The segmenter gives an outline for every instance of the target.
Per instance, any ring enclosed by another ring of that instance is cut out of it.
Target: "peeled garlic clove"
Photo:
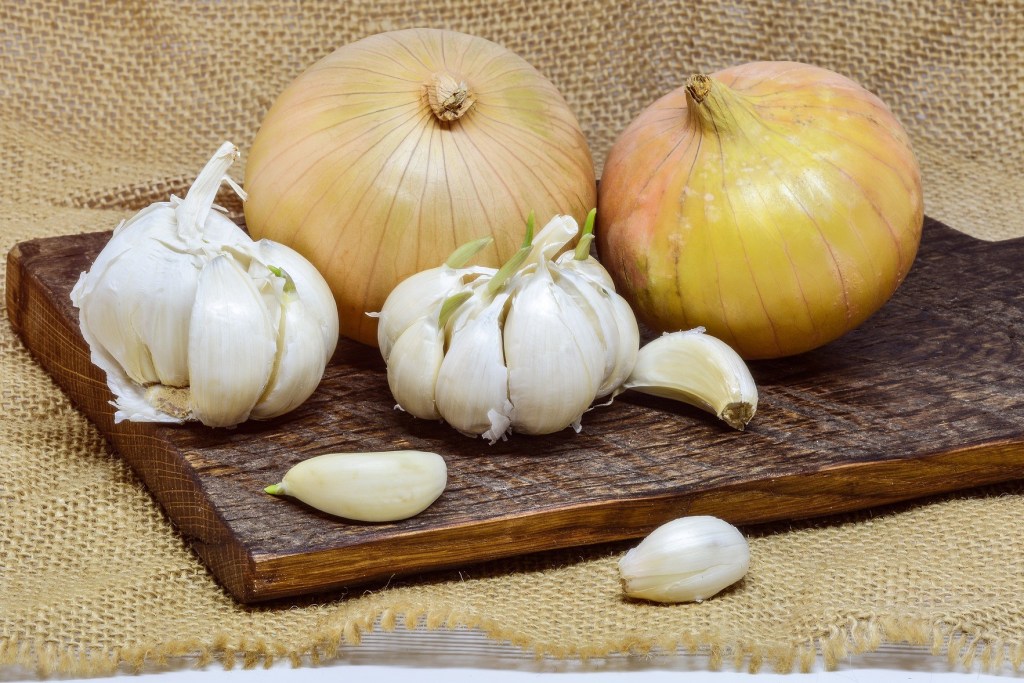
[[[459,332],[453,336],[438,373],[434,395],[439,413],[454,428],[466,434],[483,436],[493,443],[505,435],[510,423],[509,375],[503,350],[501,321],[508,298],[508,294],[499,294],[472,318],[462,323],[453,319],[452,324],[459,327]],[[467,306],[467,310],[474,311],[474,306]]]
[[[684,402],[712,413],[734,428],[742,430],[756,412],[758,400],[757,388],[745,362],[732,348],[720,340],[705,333],[702,327],[691,330],[665,334],[640,348],[632,373],[620,390],[631,390]]]
[[[437,420],[441,418],[434,397],[436,383],[444,355],[444,334],[438,324],[438,312],[434,309],[411,323],[398,338],[392,349],[391,360],[387,365],[387,378],[390,390],[399,407],[417,418]]]
[[[208,426],[234,426],[246,420],[267,386],[275,360],[277,334],[274,323],[265,307],[260,293],[245,271],[229,255],[221,255],[208,262],[201,272],[189,328],[188,364],[191,381],[190,406],[195,417]]]
[[[285,474],[281,482],[266,489],[270,494],[291,496],[323,512],[356,521],[375,522],[395,521],[412,517],[429,507],[444,491],[447,481],[447,469],[444,459],[435,453],[411,450],[365,453],[334,453],[313,457],[295,465]]]
[[[747,572],[749,565],[749,547],[745,538],[735,527],[720,519],[710,516],[692,516],[677,519],[658,527],[620,560],[618,566],[624,592],[631,597],[660,602],[699,602],[711,597],[741,579]]]

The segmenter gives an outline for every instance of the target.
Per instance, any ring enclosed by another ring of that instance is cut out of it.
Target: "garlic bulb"
[[[429,507],[443,492],[447,483],[447,466],[441,455],[430,452],[410,450],[358,453],[333,453],[312,457],[297,464],[288,470],[280,483],[269,486],[264,490],[269,494],[291,496],[319,510],[351,520],[370,522],[396,521],[414,516]]]
[[[746,573],[749,566],[749,547],[745,538],[735,527],[718,518],[710,516],[691,516],[673,520],[657,528],[626,554],[619,562],[618,566],[625,594],[631,597],[660,602],[701,602],[741,579]]]
[[[422,419],[442,419],[469,436],[482,436],[493,443],[511,431],[530,434],[548,434],[571,426],[579,432],[582,415],[598,397],[609,395],[624,382],[632,370],[639,345],[639,331],[629,306],[616,294],[607,274],[588,252],[595,212],[590,212],[578,249],[557,255],[580,232],[577,223],[570,216],[556,215],[534,239],[531,219],[523,246],[501,269],[443,270],[444,282],[437,272],[417,275],[399,285],[389,297],[380,313],[379,344],[388,366],[388,382],[399,407]],[[414,277],[417,283],[432,282],[433,286],[412,286]]]
[[[246,194],[225,174],[239,153],[232,143],[224,143],[198,176],[184,198],[155,203],[120,224],[89,270],[83,273],[71,293],[72,302],[79,310],[80,329],[90,348],[92,361],[106,373],[108,385],[115,396],[115,423],[124,420],[173,423],[196,420],[210,426],[234,426],[250,418],[267,419],[289,412],[306,400],[318,384],[338,340],[337,310],[327,282],[306,259],[287,247],[265,240],[256,242],[212,205],[221,183],[227,181],[244,200]]]

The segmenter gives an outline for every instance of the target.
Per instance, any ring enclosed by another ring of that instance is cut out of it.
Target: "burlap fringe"
[[[825,670],[835,670],[856,656],[877,651],[884,643],[928,646],[935,657],[945,655],[950,668],[998,674],[1010,667],[1015,675],[1024,670],[1024,641],[1011,643],[971,633],[963,625],[944,623],[930,624],[910,618],[882,617],[852,618],[844,626],[833,626],[827,632],[800,642],[764,644],[730,640],[711,633],[690,633],[667,635],[654,644],[626,638],[600,648],[538,643],[520,634],[508,631],[490,619],[442,610],[420,609],[399,613],[387,608],[375,617],[355,618],[327,628],[316,641],[301,650],[259,639],[231,642],[226,634],[204,643],[198,640],[176,640],[129,648],[90,648],[62,647],[51,641],[0,639],[0,665],[21,667],[44,679],[53,676],[95,677],[169,669],[173,664],[201,669],[218,663],[227,670],[240,666],[246,669],[269,668],[279,661],[289,661],[293,667],[322,665],[338,658],[347,648],[358,647],[364,634],[376,630],[391,632],[399,628],[437,630],[480,629],[488,638],[532,651],[538,659],[577,659],[587,663],[613,656],[649,657],[658,654],[705,654],[710,669],[718,670],[727,665],[753,674],[768,669],[776,673],[810,673],[819,662]]]

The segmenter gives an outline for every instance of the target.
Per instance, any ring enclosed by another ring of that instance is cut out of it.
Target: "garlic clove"
[[[600,397],[616,391],[628,378],[632,373],[635,367],[640,346],[640,336],[639,327],[633,311],[627,301],[612,290],[609,295],[609,302],[612,309],[619,336],[617,351],[613,368],[608,374],[598,393]]]
[[[582,415],[593,401],[603,374],[604,354],[596,334],[583,312],[570,296],[555,285],[545,263],[541,261],[536,271],[521,279],[515,286],[515,297],[505,320],[504,333],[504,355],[507,363],[509,399],[512,405],[511,418],[516,431],[528,434],[549,434],[571,426],[579,432]]]
[[[324,350],[324,339],[321,323],[297,295],[289,278],[289,284],[285,285],[284,300],[281,305],[276,346],[277,351],[272,370],[265,389],[248,417],[255,419],[268,419],[282,415],[298,407],[315,391],[323,376],[326,362],[329,357]]]
[[[397,521],[417,515],[431,505],[443,492],[447,483],[447,469],[444,459],[437,454],[423,451],[404,450],[372,453],[337,453],[321,455],[302,461],[288,470],[281,482],[266,489],[269,494],[291,496],[323,512],[356,521],[379,522]]]
[[[596,397],[606,396],[623,384],[632,370],[640,343],[640,332],[632,309],[626,301],[615,293],[615,288],[607,271],[590,253],[591,244],[594,240],[594,223],[598,213],[596,207],[588,213],[579,241],[574,250],[560,255],[550,267],[558,286],[570,294],[587,312],[596,333],[604,345],[604,372]]]
[[[741,579],[747,572],[749,565],[749,547],[745,538],[735,527],[720,519],[710,516],[689,516],[671,521],[657,528],[619,560],[618,567],[625,594],[631,597],[660,602],[699,602],[711,597]]]
[[[399,408],[418,418],[438,420],[441,416],[434,397],[438,374],[444,357],[444,334],[437,322],[438,310],[434,310],[423,315],[407,327],[394,344],[390,361],[387,365],[387,381]]]
[[[601,383],[596,392],[597,399],[610,394],[625,382],[634,367],[639,346],[639,327],[628,303],[612,291],[574,270],[556,265],[551,269],[559,287],[575,299],[591,321],[601,343],[599,352],[603,351],[604,361]]]
[[[337,306],[329,285],[321,273],[304,257],[289,247],[266,238],[255,243],[262,261],[265,265],[278,268],[288,274],[300,299],[309,313],[315,315],[323,340],[324,363],[328,362],[336,350],[339,334],[339,322]]]
[[[385,362],[389,361],[395,342],[407,328],[429,308],[442,301],[461,287],[467,272],[443,266],[419,272],[402,281],[388,296],[378,315],[378,346]]]
[[[757,387],[745,362],[729,345],[703,331],[703,327],[691,330],[664,334],[640,348],[633,371],[619,391],[631,390],[684,402],[712,413],[735,429],[742,430],[755,414],[758,401]]]
[[[483,437],[493,443],[504,436],[510,423],[509,386],[509,375],[502,346],[502,321],[509,295],[502,292],[466,321],[455,321],[465,314],[461,311],[455,314],[452,323],[460,328],[458,334],[453,335],[438,372],[434,394],[438,411],[446,422],[464,434]],[[467,306],[465,310],[474,311],[473,306]]]
[[[234,426],[246,420],[265,389],[274,366],[277,334],[275,322],[266,309],[261,295],[248,275],[234,259],[225,254],[212,258],[201,271],[189,326],[188,361],[191,392],[190,406],[196,418],[208,426]]]
[[[486,237],[463,245],[456,249],[441,266],[421,271],[400,282],[389,294],[380,312],[375,314],[378,318],[378,345],[385,363],[389,360],[393,345],[400,335],[428,308],[450,296],[469,279],[493,274],[495,269],[477,266],[465,266],[470,259],[492,242],[494,238]]]
[[[596,258],[590,257],[585,260],[578,260],[572,257],[572,253],[568,252],[563,254],[556,260],[556,264],[564,268],[568,269],[609,290],[615,291],[614,283],[607,271]]]

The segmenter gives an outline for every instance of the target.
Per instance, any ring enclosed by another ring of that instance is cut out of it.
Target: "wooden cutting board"
[[[569,430],[546,437],[515,436],[494,446],[395,410],[377,350],[343,341],[317,393],[302,407],[284,418],[229,430],[125,423],[114,425],[104,376],[91,364],[69,297],[70,289],[108,239],[109,232],[36,240],[17,245],[7,256],[7,311],[14,328],[37,359],[131,465],[218,580],[241,602],[263,601],[535,551],[643,536],[662,522],[687,514],[713,514],[739,525],[836,513],[1024,476],[1024,239],[985,244],[927,219],[918,261],[892,300],[866,324],[835,343],[796,358],[751,364],[761,392],[760,410],[746,432],[736,432],[694,408],[651,397],[624,398],[586,414],[580,435]],[[431,508],[413,519],[389,524],[359,524],[332,518],[293,501],[262,492],[299,460],[325,452],[401,449],[435,450],[449,462],[449,488]]]

